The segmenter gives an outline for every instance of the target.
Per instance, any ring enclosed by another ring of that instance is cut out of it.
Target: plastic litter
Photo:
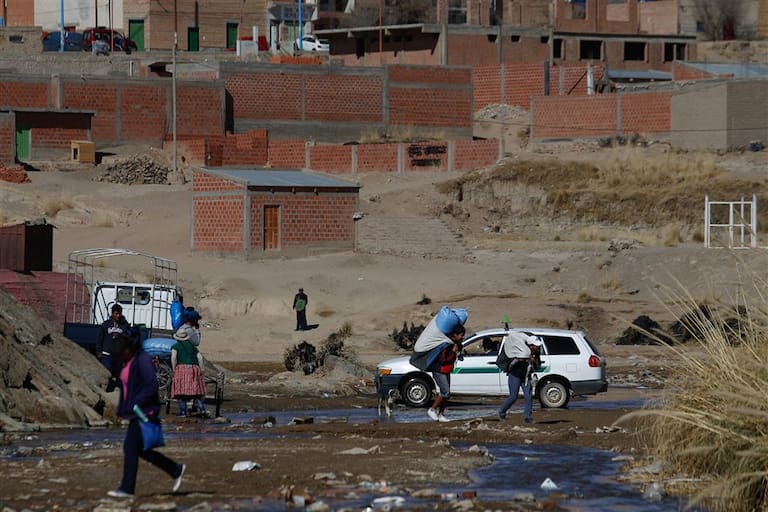
[[[231,471],[248,471],[261,468],[261,467],[258,463],[251,461],[239,461],[234,464]]]
[[[542,483],[540,487],[543,490],[556,490],[559,488],[558,487],[554,481],[549,478],[546,478]]]
[[[371,506],[373,510],[379,510],[388,511],[393,509],[400,508],[405,504],[405,498],[400,496],[386,496],[382,497],[376,498],[372,501]]]

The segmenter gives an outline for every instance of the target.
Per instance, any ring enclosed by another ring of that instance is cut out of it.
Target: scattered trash
[[[646,487],[643,494],[643,498],[649,501],[660,501],[663,497],[664,493],[662,484],[657,482],[653,482]]]
[[[595,433],[602,433],[621,432],[625,432],[627,431],[623,428],[618,426],[613,425],[609,426],[597,427],[596,426]]]
[[[259,469],[262,467],[258,463],[251,461],[239,461],[234,464],[231,471],[249,471],[255,469]]]
[[[332,472],[323,472],[319,473],[315,473],[312,477],[316,480],[335,480],[336,478],[336,474]]]
[[[549,478],[546,478],[542,483],[540,487],[543,490],[555,490],[559,489],[555,482]]]
[[[400,496],[386,496],[382,497],[376,498],[371,502],[371,506],[373,510],[378,510],[389,511],[397,508],[401,508],[405,503],[405,498]]]
[[[349,455],[362,455],[376,453],[380,453],[380,449],[379,445],[375,445],[368,449],[361,448],[357,447],[342,451],[336,454]]]
[[[512,500],[515,502],[529,503],[533,503],[536,501],[535,497],[532,493],[528,492],[521,492],[513,495]]]
[[[290,425],[311,424],[315,423],[314,422],[314,418],[312,417],[295,417],[287,424]]]

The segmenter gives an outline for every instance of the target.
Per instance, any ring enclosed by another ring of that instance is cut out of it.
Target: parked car
[[[458,361],[451,376],[451,395],[508,396],[507,377],[495,364],[498,352],[485,352],[489,346],[495,346],[502,350],[504,336],[511,331],[519,331],[538,336],[543,340],[541,370],[535,374],[538,380],[534,392],[543,407],[558,408],[566,407],[572,395],[582,395],[595,394],[607,391],[606,360],[582,331],[536,328],[526,329],[519,328],[511,329],[498,328],[480,331],[470,335],[464,340],[464,358]],[[408,406],[423,407],[430,404],[437,387],[430,374],[411,365],[408,355],[384,361],[377,366],[376,387],[381,396],[386,396],[389,390],[395,390]]]
[[[315,34],[308,34],[295,41],[294,48],[297,51],[328,52],[330,47],[327,39],[319,39]]]
[[[117,30],[111,30],[105,27],[98,27],[85,30],[82,35],[83,42],[82,45],[84,51],[92,51],[95,41],[105,41],[110,48],[112,47],[111,40],[112,34],[114,34],[114,51],[123,51],[127,54],[137,50],[137,44],[128,38],[121,32]]]
[[[82,51],[82,34],[75,32],[70,32],[64,31],[64,51]],[[60,42],[61,32],[57,31],[51,32],[44,32],[42,38],[43,51],[59,51],[60,47]]]

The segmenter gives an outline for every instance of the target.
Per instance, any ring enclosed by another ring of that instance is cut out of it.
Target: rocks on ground
[[[127,184],[184,184],[186,180],[183,173],[179,169],[175,172],[170,168],[157,162],[151,157],[147,155],[134,155],[116,161],[108,166],[103,173],[93,178],[94,181]]]

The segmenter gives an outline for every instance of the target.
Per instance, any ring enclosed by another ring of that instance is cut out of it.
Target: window
[[[504,336],[500,335],[493,335],[475,339],[471,344],[465,347],[465,356],[494,356],[498,355],[498,350]]]
[[[572,337],[562,336],[554,336],[544,335],[543,338],[545,345],[547,354],[552,355],[576,355],[580,354],[578,346]]]
[[[646,43],[642,42],[624,42],[624,61],[646,61]]]
[[[664,43],[664,62],[670,62],[676,60],[685,60],[686,48],[686,43]]]
[[[560,59],[564,58],[564,39],[555,38],[553,41],[552,52],[552,59]]]
[[[466,0],[448,0],[448,24],[466,24],[467,18],[467,13]]]
[[[149,288],[136,288],[134,297],[134,287],[118,287],[116,301],[121,304],[129,304],[144,305],[149,304],[151,296]]]
[[[582,60],[602,60],[602,41],[598,40],[580,40],[580,53],[579,58]]]
[[[571,7],[571,19],[587,19],[587,5],[586,0],[574,0],[570,3]]]
[[[511,42],[516,43],[520,41],[521,37],[520,35],[511,35]]]

